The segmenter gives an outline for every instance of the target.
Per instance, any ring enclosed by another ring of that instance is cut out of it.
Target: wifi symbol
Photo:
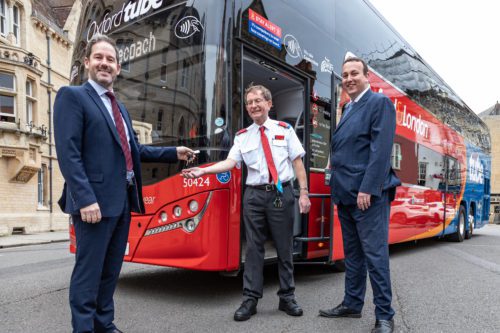
[[[191,24],[189,20],[185,21],[182,25],[181,24],[180,31],[183,33],[187,35],[188,34],[190,30]]]

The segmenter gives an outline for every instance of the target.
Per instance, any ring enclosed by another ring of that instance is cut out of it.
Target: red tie
[[[275,184],[279,183],[278,182],[278,176],[276,168],[273,159],[271,150],[268,139],[264,131],[266,127],[262,126],[258,129],[260,130],[261,138],[262,145],[267,163],[269,170],[270,176],[271,176],[274,183]]]
[[[106,94],[109,98],[111,102],[114,121],[118,132],[121,144],[122,149],[125,156],[127,171],[133,171],[133,164],[131,155],[124,126],[122,117],[115,97],[113,93],[108,91]]]

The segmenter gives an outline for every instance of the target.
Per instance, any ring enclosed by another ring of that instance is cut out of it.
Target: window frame
[[[393,169],[397,170],[401,170],[401,163],[402,157],[401,148],[401,144],[397,142],[394,142],[393,144],[391,158],[391,164]]]
[[[13,118],[13,121],[4,120],[0,120],[0,121],[4,122],[8,122],[15,123],[17,119],[16,100],[17,95],[16,86],[16,77],[13,73],[5,72],[0,72],[0,75],[7,75],[12,77],[12,87],[13,88],[0,86],[0,96],[2,96],[12,98],[13,111],[11,115],[11,113],[2,112],[2,107],[0,103],[0,117],[4,117]]]
[[[18,5],[13,5],[12,10],[12,18],[11,22],[12,24],[12,32],[14,35],[16,39],[16,44],[20,44],[20,26],[21,20],[20,9]]]
[[[419,161],[418,164],[418,177],[417,182],[419,186],[425,186],[427,178],[427,174],[428,166],[429,162],[425,162]],[[425,168],[423,169],[422,169],[422,165]],[[422,185],[422,181],[425,184],[423,185]],[[421,171],[424,170],[424,173]],[[423,175],[423,179],[422,177]]]
[[[35,94],[35,81],[32,79],[28,77],[26,81],[26,124],[29,125],[31,121],[34,126],[36,119],[36,104],[37,100]]]
[[[42,163],[41,167],[38,172],[37,198],[38,208],[39,209],[47,208],[48,206],[48,169],[47,164]]]
[[[161,58],[160,75],[160,82],[162,83],[166,83],[167,81],[167,59],[168,47],[164,47],[162,50]]]
[[[7,21],[6,8],[7,8],[5,0],[0,0],[0,35],[4,37],[7,35]]]

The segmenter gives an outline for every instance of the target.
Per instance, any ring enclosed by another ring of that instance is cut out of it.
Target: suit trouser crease
[[[244,196],[243,213],[246,238],[246,250],[245,267],[243,277],[243,291],[244,299],[255,298],[261,298],[263,293],[263,271],[265,252],[264,244],[269,230],[274,243],[278,257],[278,267],[280,287],[277,295],[282,299],[289,300],[294,298],[295,285],[293,275],[292,247],[293,227],[294,197],[292,187],[285,187],[283,195],[283,208],[275,208],[273,204],[277,193],[273,191],[268,192],[261,190],[247,187]]]
[[[129,231],[130,219],[130,212],[129,203],[127,198],[122,214],[117,217],[103,217],[100,222],[94,224],[83,222],[80,215],[73,215],[77,248],[75,259],[75,264],[71,278],[70,287],[70,304],[72,315],[72,323],[74,332],[106,332],[115,328],[113,323],[114,317],[114,307],[113,296],[121,269]]]
[[[346,269],[345,278],[345,294],[343,304],[359,312],[363,308],[366,289],[366,278],[368,270],[374,298],[376,319],[390,320],[394,315],[394,311],[391,306],[392,296],[389,261],[388,242],[388,232],[390,208],[390,204],[387,191],[384,191],[381,197],[372,197],[372,202],[369,209],[362,211],[355,205],[338,205],[338,213],[342,230]]]

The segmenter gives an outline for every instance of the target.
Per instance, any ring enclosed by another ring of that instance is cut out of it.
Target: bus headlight
[[[198,211],[199,207],[199,205],[197,201],[195,200],[191,200],[189,203],[189,207],[190,211],[194,213]]]
[[[182,208],[179,206],[175,206],[173,210],[173,212],[176,217],[180,217],[182,213]]]
[[[163,210],[160,214],[160,221],[163,223],[167,222],[167,213],[164,211]]]
[[[188,232],[193,232],[196,227],[196,224],[194,220],[190,219],[185,222],[185,227]]]

